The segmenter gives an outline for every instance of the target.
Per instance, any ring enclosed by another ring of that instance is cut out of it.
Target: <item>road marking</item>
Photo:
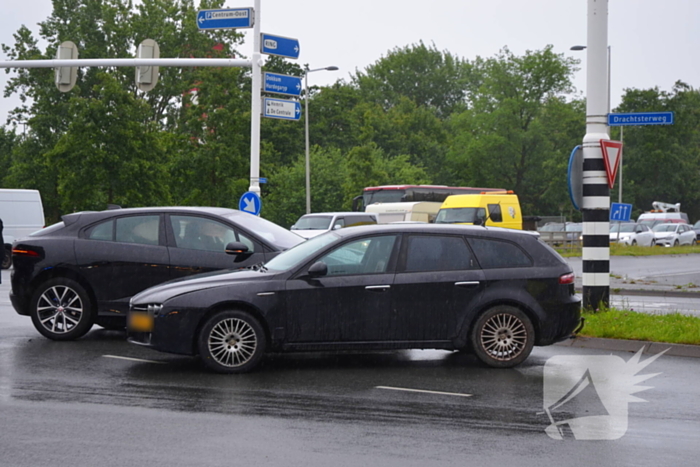
[[[472,394],[458,393],[446,392],[427,390],[416,389],[406,388],[390,387],[384,386],[376,386],[375,389],[380,389],[400,391],[410,392],[425,393],[432,394],[453,396],[464,397],[472,397]]]
[[[132,361],[149,363],[164,364],[168,364],[165,362],[157,361],[142,359],[110,355],[103,355],[103,357],[108,358],[118,359]]]

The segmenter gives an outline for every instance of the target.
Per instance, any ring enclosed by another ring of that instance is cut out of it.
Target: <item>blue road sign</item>
[[[197,15],[197,25],[200,30],[221,29],[246,28],[252,28],[254,25],[254,8],[239,8],[236,9],[200,10]]]
[[[652,125],[669,125],[674,123],[674,112],[644,112],[642,113],[630,113],[608,114],[608,126],[629,126]]]
[[[632,205],[623,203],[612,203],[610,210],[610,221],[615,221],[626,222],[630,221],[632,209]]]
[[[263,98],[263,116],[269,118],[273,118],[299,121],[301,116],[301,105],[298,101],[270,98]]]
[[[583,152],[581,146],[576,146],[571,153],[568,168],[567,178],[569,195],[573,205],[576,210],[581,210],[582,202],[583,159]]]
[[[263,90],[266,92],[282,94],[292,96],[300,96],[302,88],[301,77],[265,72],[263,82]]]
[[[239,210],[245,212],[258,216],[260,212],[262,203],[260,196],[255,192],[246,192],[241,198],[239,202]]]
[[[295,59],[299,57],[300,48],[298,39],[289,38],[262,33],[261,36],[261,40],[262,48],[261,53],[271,55],[275,55]]]

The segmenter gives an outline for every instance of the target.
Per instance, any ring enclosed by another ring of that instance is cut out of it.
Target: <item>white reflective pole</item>
[[[583,307],[595,309],[600,305],[609,306],[609,237],[610,193],[600,142],[601,139],[609,139],[607,128],[608,98],[609,94],[606,84],[608,68],[606,59],[608,42],[608,0],[588,0],[587,37],[587,85],[586,108],[586,134],[583,140],[583,191],[582,204],[583,226],[583,248],[582,252],[583,274]]]
[[[254,6],[255,16],[255,22],[253,32],[252,76],[251,109],[251,151],[250,174],[250,182],[249,191],[260,194],[259,178],[260,162],[260,135],[261,113],[261,93],[262,79],[261,68],[262,64],[261,51],[261,31],[260,27],[261,21],[261,0],[255,0]]]

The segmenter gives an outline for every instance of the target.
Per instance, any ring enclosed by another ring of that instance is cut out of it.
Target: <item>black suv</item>
[[[282,251],[304,241],[301,237],[273,223],[253,215],[232,209],[199,207],[157,207],[150,208],[116,209],[99,212],[80,212],[63,216],[62,221],[15,242],[12,251],[14,265],[10,297],[15,310],[22,315],[29,315],[38,331],[52,340],[68,340],[81,337],[95,324],[108,328],[125,328],[130,297],[147,288],[168,280],[212,270],[245,268],[269,260]]]

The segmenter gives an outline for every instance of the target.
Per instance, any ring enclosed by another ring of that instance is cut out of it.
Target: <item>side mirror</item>
[[[335,224],[332,229],[333,230],[337,230],[343,227],[339,224]]]
[[[320,261],[311,265],[308,270],[309,277],[315,277],[326,276],[328,272],[328,268],[325,262]]]
[[[295,230],[296,228],[296,224],[295,224],[291,226],[290,229],[291,230]]]
[[[225,246],[225,253],[231,255],[238,255],[248,253],[249,251],[248,247],[244,244],[240,242],[231,242]]]

